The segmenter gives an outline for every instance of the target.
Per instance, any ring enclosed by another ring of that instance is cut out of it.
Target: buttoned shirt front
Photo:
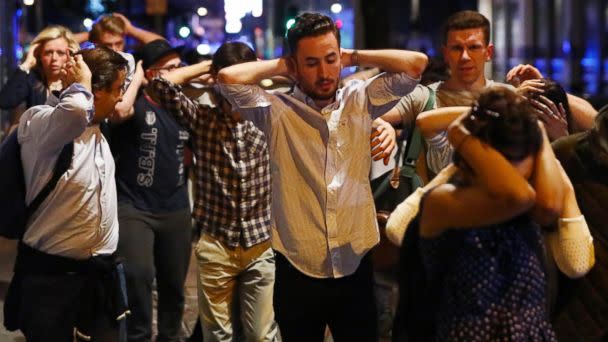
[[[85,259],[95,255],[113,253],[116,249],[118,238],[118,232],[116,188],[114,177],[114,162],[109,146],[100,131],[98,125],[90,125],[93,115],[93,95],[79,84],[73,84],[61,93],[60,98],[50,96],[47,100],[47,104],[33,107],[27,110],[20,119],[18,137],[20,145],[26,186],[26,203],[30,203],[50,179],[54,165],[64,145],[74,140],[74,150],[71,165],[62,176],[54,189],[30,218],[22,241],[29,246],[47,253],[77,259]]]
[[[339,278],[354,273],[365,253],[378,243],[379,237],[369,179],[371,158],[370,153],[370,138],[372,118],[382,115],[402,97],[414,88],[418,82],[404,74],[382,74],[366,81],[353,80],[337,91],[334,102],[321,109],[314,108],[314,101],[296,87],[292,94],[268,94],[256,85],[232,85],[220,84],[221,92],[242,114],[264,130],[269,138],[273,189],[272,205],[273,209],[273,248],[284,255],[292,265],[305,274],[316,278]]]

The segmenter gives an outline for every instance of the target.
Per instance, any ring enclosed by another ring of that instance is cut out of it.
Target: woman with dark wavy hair
[[[548,170],[557,166],[544,129],[531,112],[530,103],[507,88],[489,88],[482,93],[476,106],[453,123],[448,130],[449,141],[455,148],[458,171],[451,180],[430,190],[423,198],[418,215],[407,229],[403,244],[400,314],[400,329],[412,341],[532,340],[537,341],[556,339],[545,311],[545,273],[543,267],[543,247],[540,229],[536,222],[554,221],[561,209],[554,199],[559,198],[561,203],[561,179],[552,177]],[[548,191],[550,183],[555,185],[555,195]]]

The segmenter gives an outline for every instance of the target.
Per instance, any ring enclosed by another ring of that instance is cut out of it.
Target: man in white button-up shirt
[[[329,326],[336,341],[377,341],[375,309],[373,294],[372,268],[368,252],[379,240],[369,177],[371,159],[369,141],[373,119],[387,111],[402,97],[414,88],[427,62],[426,56],[416,52],[397,50],[357,51],[339,48],[339,33],[330,17],[314,13],[304,13],[298,17],[287,35],[291,51],[290,56],[272,60],[243,63],[222,69],[219,74],[220,89],[232,105],[264,130],[269,138],[273,187],[273,247],[278,253],[277,257],[274,305],[282,336],[285,340],[322,341],[325,325]],[[338,89],[341,68],[356,65],[376,66],[389,72],[366,81],[352,81]],[[292,76],[297,82],[292,94],[269,95],[256,85],[259,80],[276,75]]]
[[[127,309],[120,295],[119,273],[114,253],[117,247],[118,233],[114,163],[108,144],[99,130],[99,123],[107,118],[122,99],[127,61],[107,47],[80,51],[75,57],[70,57],[63,70],[63,84],[69,86],[56,97],[51,95],[46,104],[30,108],[21,117],[18,134],[26,186],[26,202],[30,203],[49,180],[56,161],[64,145],[73,142],[73,153],[70,166],[47,197],[29,219],[27,229],[20,244],[13,278],[7,301],[14,304],[12,315],[28,341],[68,341],[75,335],[101,340],[105,337],[116,341],[118,334],[118,317]]]

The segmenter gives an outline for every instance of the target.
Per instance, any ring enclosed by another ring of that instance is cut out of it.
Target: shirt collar
[[[312,108],[318,111],[322,111],[325,109],[332,110],[338,107],[339,105],[342,93],[342,88],[339,88],[336,92],[334,101],[323,108],[318,108],[315,103],[313,99],[306,94],[296,85],[293,91],[292,96]]]

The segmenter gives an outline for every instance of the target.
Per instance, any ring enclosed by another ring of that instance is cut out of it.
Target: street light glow
[[[187,38],[190,34],[191,32],[189,28],[185,26],[182,26],[179,30],[178,34],[179,32],[180,37],[185,38]]]

